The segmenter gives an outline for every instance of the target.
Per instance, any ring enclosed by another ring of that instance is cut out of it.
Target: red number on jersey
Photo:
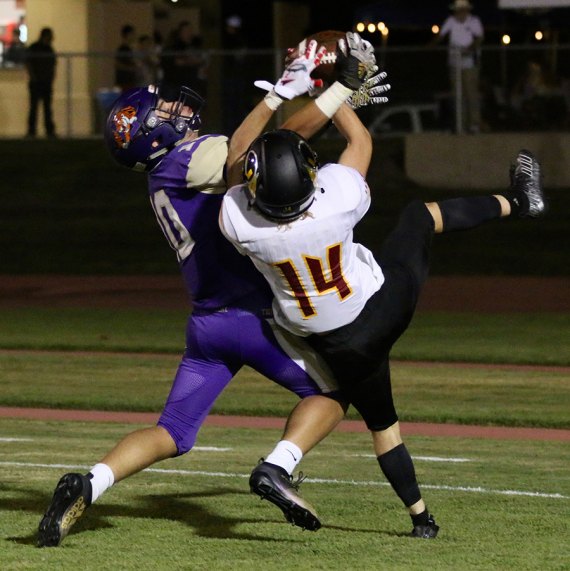
[[[280,269],[288,283],[296,299],[304,318],[309,318],[316,315],[316,311],[311,303],[300,277],[295,266],[290,260],[289,260],[273,264]]]
[[[306,265],[316,290],[320,294],[336,289],[341,302],[353,293],[343,275],[341,263],[342,259],[341,252],[341,243],[327,247],[327,258],[328,270],[324,268],[323,260],[317,257],[303,256]],[[275,264],[283,274],[296,298],[304,318],[310,318],[317,314],[295,265],[289,259]]]

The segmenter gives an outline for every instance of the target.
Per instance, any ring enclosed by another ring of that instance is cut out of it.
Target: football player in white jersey
[[[328,364],[345,394],[362,416],[371,432],[380,468],[410,513],[413,525],[412,537],[436,538],[439,528],[422,499],[411,457],[402,440],[391,390],[389,355],[392,346],[408,327],[429,268],[428,256],[433,233],[471,228],[489,220],[510,216],[539,217],[546,211],[539,164],[530,151],[520,151],[511,174],[511,188],[506,194],[455,199],[429,203],[414,200],[403,211],[396,227],[387,238],[376,261],[370,251],[353,241],[353,229],[370,205],[370,192],[365,179],[372,153],[372,138],[352,110],[344,104],[334,115],[334,122],[348,142],[337,163],[318,168],[316,155],[305,140],[296,133],[283,129],[266,133],[254,140],[249,149],[230,147],[229,159],[239,163],[239,157],[245,154],[244,171],[246,182],[230,189],[223,200],[220,221],[222,231],[241,253],[249,256],[268,281],[274,294],[274,313],[279,324],[292,333],[302,336]],[[267,460],[253,470],[250,480],[251,489],[262,495],[274,489],[275,467]],[[255,136],[258,125],[246,119],[240,129]]]

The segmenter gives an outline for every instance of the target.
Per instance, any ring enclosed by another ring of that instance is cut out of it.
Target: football
[[[285,63],[286,65],[296,58],[298,54],[304,51],[308,43],[312,40],[317,40],[319,49],[322,46],[326,47],[327,53],[324,57],[320,65],[316,67],[311,76],[316,79],[322,79],[326,84],[330,85],[335,81],[336,77],[335,63],[338,40],[346,36],[345,32],[333,30],[326,30],[311,35],[302,40],[294,49],[290,50],[286,57]]]

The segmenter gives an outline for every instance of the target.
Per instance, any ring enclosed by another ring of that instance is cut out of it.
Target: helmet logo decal
[[[113,122],[114,126],[113,131],[113,135],[116,145],[120,148],[127,148],[131,140],[131,130],[133,123],[137,120],[136,109],[132,106],[128,106],[119,110],[113,117]]]
[[[312,182],[314,183],[317,177],[318,168],[318,164],[317,157],[313,150],[309,146],[306,142],[302,141],[299,145],[299,150],[302,158],[304,162],[304,167]]]
[[[257,155],[254,150],[250,150],[247,155],[245,160],[244,167],[244,175],[250,195],[252,201],[255,201],[256,194],[257,188],[258,176],[259,178],[258,159]]]

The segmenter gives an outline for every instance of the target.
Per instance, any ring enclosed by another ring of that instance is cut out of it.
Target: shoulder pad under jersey
[[[228,152],[228,137],[221,135],[206,135],[182,145],[176,150],[177,160],[185,164],[186,172],[186,186],[200,192],[215,194],[225,193],[226,185],[224,178],[224,169]]]

